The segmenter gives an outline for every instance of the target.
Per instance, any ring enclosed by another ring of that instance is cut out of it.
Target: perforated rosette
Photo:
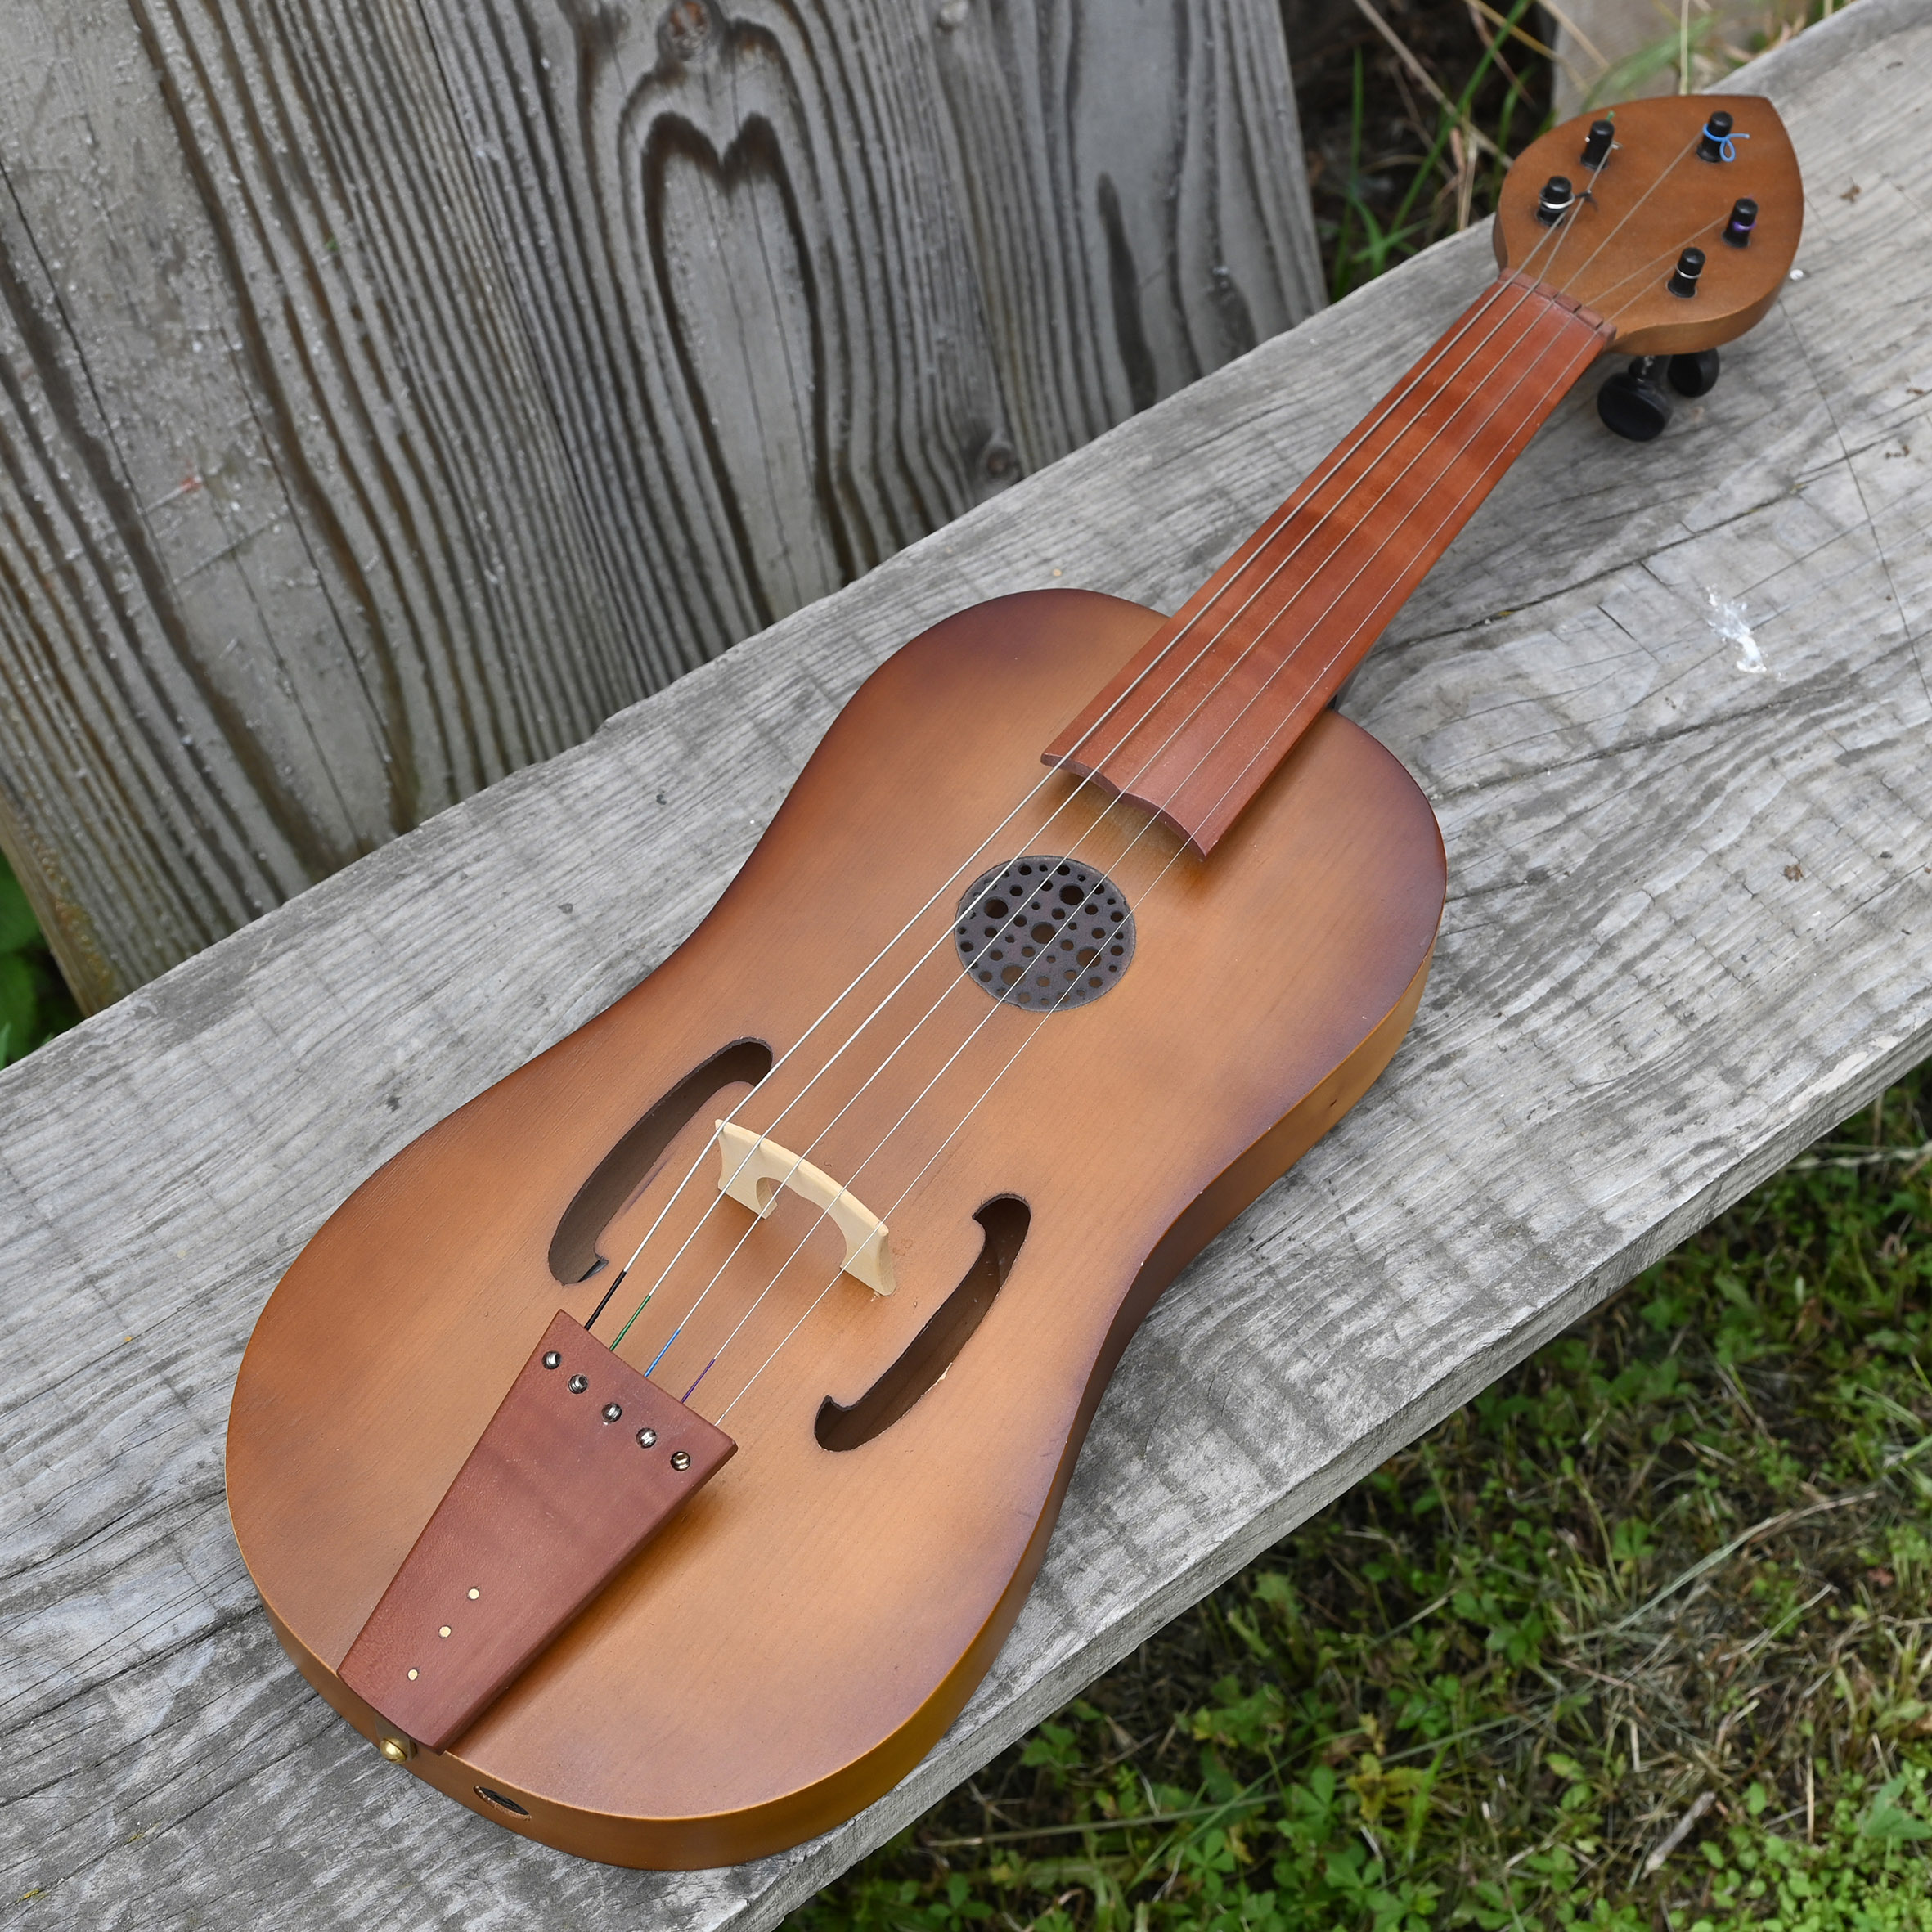
[[[1106,875],[1085,864],[1055,856],[1028,853],[981,876],[960,899],[955,930],[955,947],[964,970],[989,995],[1007,1004],[1040,1012],[1065,1013],[1091,1003],[1112,987],[1133,959],[1135,923],[1126,897]]]

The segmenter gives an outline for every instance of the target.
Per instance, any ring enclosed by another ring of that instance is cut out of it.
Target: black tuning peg
[[[1699,352],[1676,354],[1669,357],[1667,375],[1670,387],[1686,398],[1697,398],[1706,394],[1716,385],[1721,366],[1718,350],[1712,348]]]
[[[1662,372],[1663,357],[1646,357],[1633,358],[1626,369],[1606,380],[1597,393],[1598,414],[1607,429],[1631,441],[1648,442],[1660,434],[1670,420],[1674,399],[1658,380]]]
[[[1606,427],[1626,439],[1646,443],[1660,434],[1669,421],[1675,402],[1671,392],[1688,398],[1703,397],[1715,386],[1721,367],[1717,349],[1674,355],[1633,358],[1625,370],[1606,379],[1598,393],[1597,411]]]

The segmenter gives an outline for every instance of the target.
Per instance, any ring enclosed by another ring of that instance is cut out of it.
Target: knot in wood
[[[704,56],[716,44],[719,24],[708,0],[674,0],[661,20],[658,35],[660,50],[668,61],[687,65]]]

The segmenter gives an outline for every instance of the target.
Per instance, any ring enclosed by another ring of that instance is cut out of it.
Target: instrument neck
[[[1612,339],[1611,326],[1558,292],[1512,274],[1487,289],[1254,537],[1178,612],[1048,748],[1042,759],[1145,804],[1206,855],[1277,767],[1568,389]]]

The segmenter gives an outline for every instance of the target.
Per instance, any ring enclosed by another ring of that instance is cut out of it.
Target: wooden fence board
[[[1163,32],[1121,33],[1113,0],[960,0],[939,8],[935,47],[956,152],[953,167],[1022,465],[1033,470],[1289,326],[1314,307],[1323,275],[1312,228],[1279,186],[1305,168],[1274,18],[1229,0],[1142,1],[1141,18],[1161,20]]]
[[[1921,320],[1932,294],[1932,160],[1917,79],[1932,64],[1932,19],[1919,0],[1862,0],[1750,72],[1788,115],[1810,186],[1804,276],[1663,440],[1640,450],[1607,438],[1583,394],[1561,409],[1370,658],[1346,705],[1418,772],[1445,824],[1453,894],[1424,1010],[1386,1079],[1323,1144],[1212,1245],[1160,1303],[1103,1401],[1033,1598],[968,1711],[902,1787],[848,1826],[793,1853],[723,1872],[650,1876],[584,1865],[515,1840],[388,1767],[312,1696],[274,1646],[227,1532],[219,1456],[231,1377],[256,1310],[305,1238],[367,1170],[452,1108],[601,1007],[676,945],[731,872],[842,698],[904,636],[971,599],[1058,580],[1172,605],[1284,492],[1489,272],[1483,237],[1453,242],[1124,427],[611,722],[587,744],[504,781],[240,932],[0,1076],[1,1627],[6,1634],[0,1866],[24,1923],[88,1927],[764,1927],[1208,1588],[1932,1050],[1932,696],[1924,633],[1932,613],[1932,370]],[[1744,671],[1710,595],[1742,604],[1768,672]]]
[[[493,254],[470,200],[461,136],[434,83],[434,53],[399,7],[377,35],[366,11],[348,6],[242,11],[20,2],[6,11],[10,58],[1,77],[0,564],[0,829],[81,1000],[96,1006],[515,766],[576,743],[640,688],[627,645],[600,595],[583,522]]]
[[[607,717],[1319,304],[1319,278],[1274,0],[1118,8],[1092,0],[1013,0],[937,16],[895,0],[694,0],[586,8],[550,0],[0,1],[0,833],[84,1007],[96,1008],[480,786],[584,739]],[[958,65],[1004,34],[1058,47],[1000,155],[1032,186],[976,228],[985,129],[952,124],[933,42]],[[1119,270],[1151,348],[1147,380],[1098,379],[1067,409],[1062,363],[1102,353],[1059,335],[1096,321],[1063,299],[1020,314],[982,288],[1010,258],[1058,292]],[[1108,68],[1081,87],[1077,47],[1142,77],[1130,101]],[[1111,184],[1115,262],[1093,168]]]

